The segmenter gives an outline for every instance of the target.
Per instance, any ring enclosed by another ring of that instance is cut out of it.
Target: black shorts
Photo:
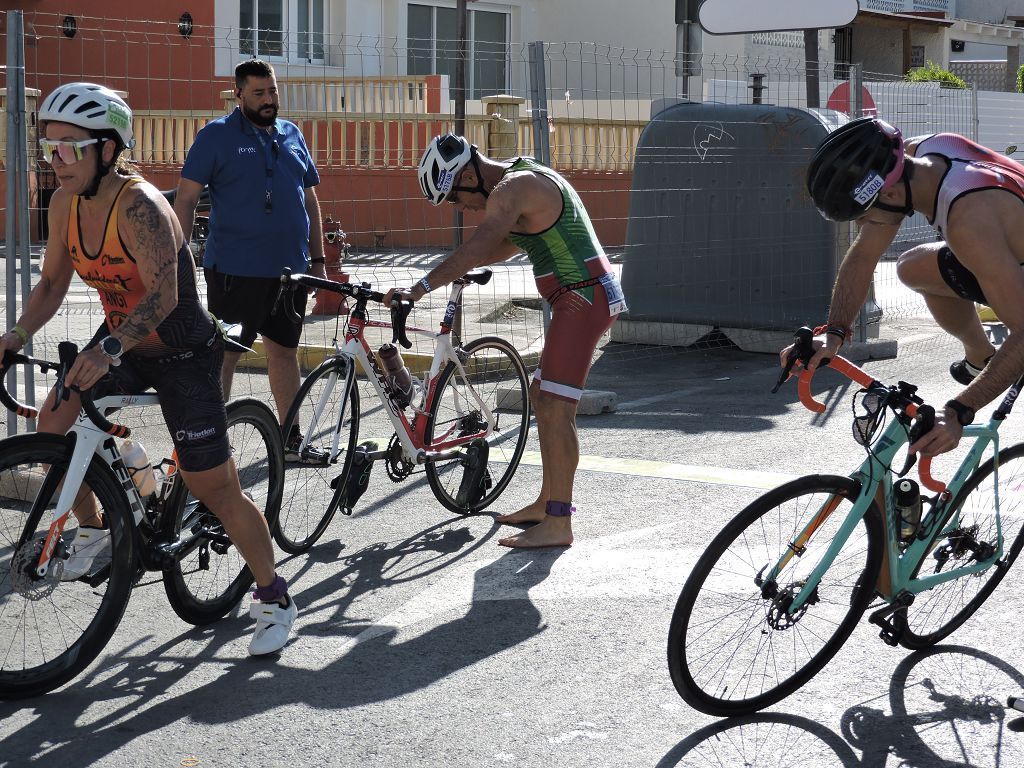
[[[297,348],[302,330],[302,322],[295,323],[284,308],[279,309],[276,314],[271,313],[281,284],[278,278],[267,278],[229,275],[207,267],[204,271],[207,285],[207,303],[209,311],[220,320],[228,324],[241,323],[242,329],[240,340],[243,345],[251,347],[257,336],[261,335],[282,347]],[[295,285],[290,292],[295,313],[301,318],[305,316],[308,294],[304,288]]]
[[[151,389],[157,392],[164,419],[176,450],[178,465],[185,471],[197,472],[212,469],[225,463],[230,457],[226,413],[221,382],[224,347],[222,338],[217,333],[205,347],[158,358],[144,357],[127,351],[118,366],[111,366],[109,374],[96,385],[93,392],[96,398],[112,394],[139,394]],[[90,348],[109,333],[104,324],[85,348]]]
[[[988,301],[976,278],[956,257],[948,245],[944,245],[939,250],[937,256],[938,269],[943,279],[950,288],[961,297],[981,304],[988,305]]]

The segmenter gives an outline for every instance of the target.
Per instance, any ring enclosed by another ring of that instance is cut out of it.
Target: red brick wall
[[[214,48],[213,43],[214,0],[191,0],[187,3],[153,0],[141,4],[136,0],[37,0],[29,3],[0,0],[0,12],[13,9],[25,9],[26,87],[39,89],[45,95],[62,82],[77,80],[95,81],[129,94],[129,103],[136,109],[190,109],[203,111],[221,108],[219,90],[233,86],[229,78],[213,79]],[[185,9],[193,16],[193,33],[189,39],[182,38],[177,29],[178,18]],[[78,30],[73,38],[68,38],[60,31],[64,16],[75,16]],[[6,26],[0,28],[0,50],[6,50]],[[0,24],[4,24],[4,15],[0,13]]]

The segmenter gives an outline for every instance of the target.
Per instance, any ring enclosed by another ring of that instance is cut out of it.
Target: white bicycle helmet
[[[453,134],[446,134],[433,139],[424,153],[419,166],[418,175],[423,195],[435,206],[445,201],[453,189],[455,179],[459,173],[473,158],[475,147],[464,138]]]
[[[60,86],[44,99],[40,108],[38,118],[40,122],[51,121],[67,123],[93,131],[113,131],[119,136],[125,148],[131,149],[134,145],[131,109],[125,101],[113,91],[101,85],[85,82],[75,82]]]

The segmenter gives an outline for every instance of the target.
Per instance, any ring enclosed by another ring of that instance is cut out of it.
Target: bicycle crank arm
[[[172,543],[159,545],[153,549],[152,554],[154,558],[154,562],[158,564],[156,570],[168,570],[193,552],[205,542],[215,543],[229,548],[232,544],[230,538],[223,534],[213,532],[207,529],[203,529],[196,533]]]
[[[883,642],[891,646],[897,646],[906,628],[906,610],[913,602],[915,596],[908,592],[902,592],[894,598],[893,602],[872,613],[869,618],[870,622],[881,628],[879,635]]]

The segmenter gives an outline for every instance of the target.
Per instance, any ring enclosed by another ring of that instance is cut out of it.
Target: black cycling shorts
[[[261,335],[284,348],[297,348],[302,330],[301,318],[305,315],[308,293],[304,288],[295,285],[289,293],[293,308],[301,320],[296,324],[284,307],[273,313],[274,305],[280,286],[279,278],[252,277],[228,275],[211,268],[205,268],[204,273],[207,285],[207,303],[209,311],[219,319],[227,324],[242,323],[240,342],[250,348],[257,336]]]
[[[948,245],[943,245],[939,250],[937,256],[938,269],[943,279],[950,288],[961,297],[981,304],[988,305],[988,301],[976,278],[956,257]]]
[[[225,463],[230,457],[226,413],[221,382],[224,347],[223,339],[217,333],[204,348],[184,351],[164,357],[146,357],[128,352],[123,355],[120,365],[110,367],[109,374],[94,387],[94,398],[112,394],[139,394],[151,389],[157,392],[164,419],[176,450],[178,467],[186,471],[197,472],[212,469]],[[109,333],[104,324],[86,348],[90,348]]]

